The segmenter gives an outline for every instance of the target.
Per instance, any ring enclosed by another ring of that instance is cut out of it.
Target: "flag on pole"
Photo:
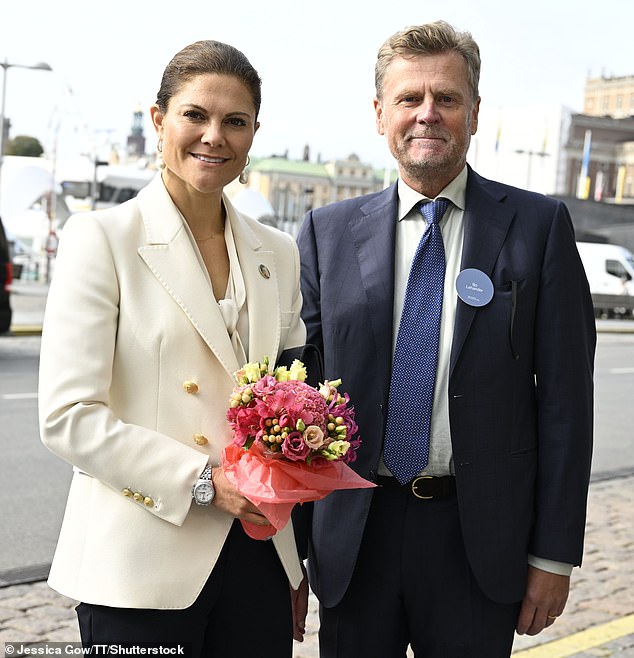
[[[577,197],[581,199],[588,199],[590,188],[589,170],[590,164],[590,156],[592,137],[592,131],[588,129],[585,131],[581,170],[578,182]]]

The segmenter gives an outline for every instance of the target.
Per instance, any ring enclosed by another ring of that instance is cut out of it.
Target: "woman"
[[[243,531],[238,518],[265,525],[268,521],[229,484],[219,465],[221,450],[232,438],[225,415],[236,372],[247,359],[276,358],[283,349],[304,343],[297,248],[291,237],[240,215],[223,194],[223,188],[243,172],[258,123],[261,79],[242,53],[229,45],[205,40],[182,49],[167,66],[151,114],[164,164],[161,172],[137,197],[115,208],[73,216],[64,228],[48,300],[42,340],[39,395],[41,432],[44,445],[74,466],[74,477],[48,584],[63,594],[81,602],[77,610],[83,644],[191,644],[192,656],[292,656],[292,638],[301,639],[308,592],[290,524],[269,542],[252,541]]]

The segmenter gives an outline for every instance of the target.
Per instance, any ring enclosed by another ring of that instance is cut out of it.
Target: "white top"
[[[246,301],[246,290],[234,238],[228,212],[225,224],[224,236],[229,259],[230,269],[225,297],[217,302],[233,346],[239,364],[245,364],[248,360],[248,342],[249,338],[248,309]],[[192,232],[184,217],[183,221],[196,255],[209,283],[210,291],[213,298],[212,284],[204,261]]]

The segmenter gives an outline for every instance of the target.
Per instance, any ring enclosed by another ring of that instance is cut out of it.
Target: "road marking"
[[[34,393],[9,394],[2,395],[2,399],[9,400],[35,399],[38,397],[38,394],[34,392]]]
[[[625,367],[621,368],[614,368],[609,370],[610,375],[611,374],[634,374],[634,367]]]
[[[624,636],[634,633],[634,614],[633,614],[599,625],[563,638],[512,654],[514,658],[566,658],[580,652],[597,647]]]

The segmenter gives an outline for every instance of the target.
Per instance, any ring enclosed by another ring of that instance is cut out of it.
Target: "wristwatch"
[[[210,505],[214,498],[215,494],[215,490],[212,479],[212,467],[209,463],[201,474],[199,479],[192,489],[192,498],[197,505],[206,506]]]

